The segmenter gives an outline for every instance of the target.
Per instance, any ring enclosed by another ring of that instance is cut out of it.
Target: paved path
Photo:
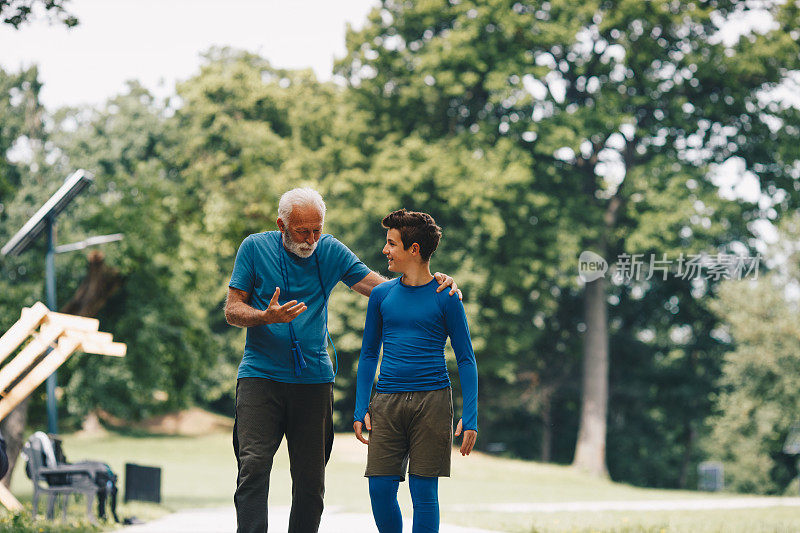
[[[659,500],[609,501],[546,502],[463,505],[447,505],[446,510],[453,511],[528,513],[582,512],[589,511],[641,511],[686,510],[741,509],[749,508],[788,507],[800,507],[800,497],[755,497],[735,497]]]
[[[235,533],[235,510],[231,507],[223,508],[197,509],[180,511],[146,524],[124,528],[124,533]],[[372,516],[366,514],[344,513],[326,509],[323,514],[319,533],[344,533],[348,532],[369,533],[377,533]],[[269,531],[278,533],[287,531],[289,511],[288,507],[271,508],[269,516],[270,525]],[[492,531],[441,524],[440,533],[496,533]],[[404,533],[411,533],[411,520],[404,516]]]
[[[784,506],[800,507],[800,497],[731,497],[727,498],[714,498],[658,500],[614,501],[540,502],[475,505],[464,506],[448,505],[447,510],[489,511],[493,512],[534,513],[610,511],[691,510],[762,508]],[[232,506],[222,508],[194,509],[180,511],[149,523],[125,528],[125,533],[233,533],[235,529],[235,514]],[[319,533],[339,533],[355,531],[362,533],[378,533],[371,515],[339,512],[334,507],[324,512]],[[270,508],[270,531],[282,532],[287,530],[289,507]],[[441,524],[440,533],[496,533],[488,530]],[[404,517],[404,533],[411,533],[411,517]]]

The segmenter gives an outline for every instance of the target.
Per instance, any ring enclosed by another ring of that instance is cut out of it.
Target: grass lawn
[[[449,520],[462,525],[479,524],[485,527],[494,527],[499,531],[534,533],[796,533],[800,531],[800,508],[776,507],[762,509],[683,511],[609,512],[583,512],[530,514],[498,513],[469,513],[462,515],[461,520]]]
[[[519,533],[546,532],[706,532],[727,532],[755,533],[800,531],[800,507],[733,510],[608,512],[569,512],[547,513],[465,511],[452,506],[504,503],[587,501],[613,501],[717,498],[726,495],[711,495],[688,491],[651,490],[590,478],[567,467],[504,459],[477,453],[465,458],[454,452],[452,477],[439,481],[443,522]],[[128,436],[112,434],[100,437],[64,436],[64,448],[69,460],[93,459],[104,460],[122,477],[125,462],[161,467],[163,506],[120,503],[121,517],[134,515],[147,519],[181,508],[231,505],[237,471],[229,434],[215,434],[199,437]],[[366,479],[362,477],[367,449],[350,434],[336,435],[332,458],[327,470],[326,507],[349,512],[370,513]],[[291,491],[287,454],[284,446],[277,453],[271,479],[270,505],[286,506],[290,505]],[[17,468],[12,481],[12,492],[23,500],[30,500],[31,485],[22,468]],[[400,502],[405,515],[411,516],[411,504],[406,483],[400,489]],[[125,481],[120,479],[120,497]],[[73,516],[81,517],[77,508]]]

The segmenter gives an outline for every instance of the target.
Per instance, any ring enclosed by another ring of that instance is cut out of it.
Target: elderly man
[[[242,243],[236,257],[225,307],[225,316],[230,325],[248,328],[244,355],[238,371],[233,442],[238,464],[237,488],[234,496],[239,533],[267,532],[267,496],[273,456],[286,435],[293,484],[289,533],[317,533],[323,506],[325,467],[330,456],[333,439],[332,415],[334,370],[327,352],[327,304],[330,293],[340,280],[364,296],[369,296],[373,288],[387,280],[364,265],[347,247],[330,235],[322,233],[326,207],[319,193],[308,187],[288,191],[279,200],[277,225],[280,230],[249,235]],[[450,286],[450,294],[459,293],[451,277],[437,273],[438,292]]]

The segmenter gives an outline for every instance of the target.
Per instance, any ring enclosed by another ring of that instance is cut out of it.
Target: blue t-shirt
[[[477,397],[478,385],[477,368],[463,305],[457,296],[449,296],[449,291],[437,292],[438,282],[434,279],[425,285],[417,286],[404,285],[399,277],[374,287],[370,295],[357,374],[356,406],[353,420],[362,422],[367,411],[381,347],[383,344],[383,353],[376,391],[383,393],[438,390],[450,385],[444,354],[445,343],[449,335],[456,356],[463,397],[463,429],[477,430]]]
[[[276,287],[280,287],[279,304],[293,300],[306,303],[307,309],[292,321],[295,334],[300,344],[307,367],[299,377],[295,376],[288,323],[278,323],[247,328],[247,335],[243,358],[238,370],[238,377],[259,377],[287,383],[328,383],[334,380],[333,366],[326,349],[327,299],[337,282],[341,281],[350,286],[362,280],[371,271],[346,246],[329,234],[322,235],[313,254],[307,258],[301,258],[287,251],[283,246],[280,231],[271,231],[250,235],[243,241],[238,250],[229,286],[250,293],[249,306],[261,310],[267,309]],[[283,255],[289,286],[284,284],[279,253]]]

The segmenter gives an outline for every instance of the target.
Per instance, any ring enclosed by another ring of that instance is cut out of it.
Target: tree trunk
[[[679,482],[679,487],[685,490],[687,486],[692,456],[694,449],[694,444],[696,440],[697,433],[691,422],[687,422],[686,439],[684,452],[681,463]]]
[[[27,415],[29,398],[25,398],[0,424],[0,428],[7,444],[7,452],[9,463],[9,469],[2,482],[7,488],[10,487],[11,476],[18,458],[21,452],[24,439],[23,435],[27,421]]]
[[[552,462],[552,442],[553,438],[552,423],[552,404],[550,396],[545,396],[542,401],[541,411],[542,421],[541,452],[541,461],[547,463]]]
[[[89,266],[87,275],[70,300],[61,308],[60,312],[87,317],[95,317],[111,297],[121,286],[123,279],[117,270],[105,264],[103,252],[94,249],[88,256]]]
[[[606,282],[604,276],[585,285],[585,316],[587,329],[584,341],[581,416],[573,466],[598,477],[609,477],[605,460],[607,420],[609,355],[605,286]],[[601,253],[606,254],[604,248]]]
[[[105,305],[114,293],[121,287],[123,279],[118,270],[105,265],[103,252],[95,250],[88,254],[89,265],[87,275],[70,300],[60,310],[61,312],[88,317],[94,317]],[[18,457],[24,444],[29,398],[27,398],[6,417],[0,426],[4,437],[6,441],[9,461],[9,470],[2,482],[8,487]]]

